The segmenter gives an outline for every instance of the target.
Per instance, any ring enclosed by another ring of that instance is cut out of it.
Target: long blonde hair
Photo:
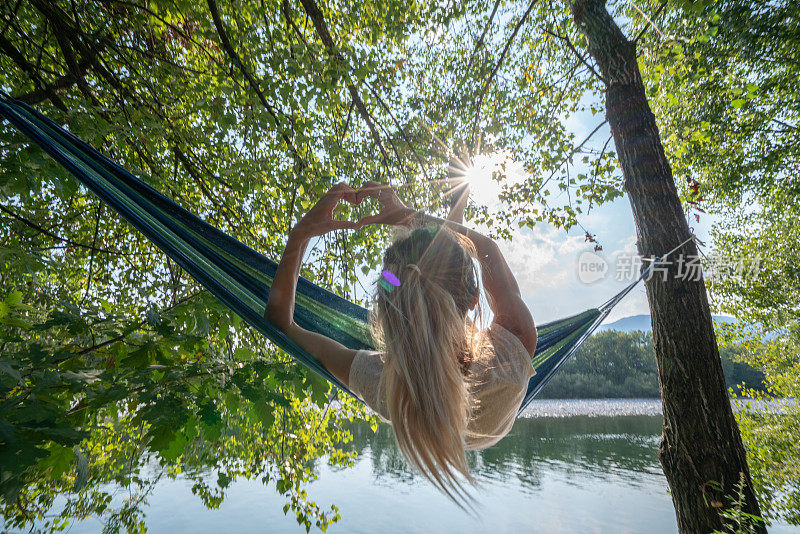
[[[373,334],[379,349],[384,353],[385,365],[379,390],[385,392],[388,411],[398,446],[408,462],[458,505],[471,499],[464,490],[463,482],[475,483],[468,470],[465,451],[465,440],[473,410],[468,381],[465,377],[465,369],[475,352],[472,342],[475,325],[466,315],[475,305],[479,292],[477,272],[473,260],[475,253],[471,242],[463,236],[438,226],[417,229],[395,241],[385,252],[383,269],[395,275],[401,285],[379,283],[373,309]]]

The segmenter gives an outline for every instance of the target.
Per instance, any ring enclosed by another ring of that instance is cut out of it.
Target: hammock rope
[[[31,107],[0,91],[0,115],[64,167],[80,182],[114,210],[224,304],[293,358],[350,395],[355,396],[319,362],[266,320],[263,315],[277,263],[207,223],[182,207]],[[612,308],[644,278],[660,260],[656,260],[633,282],[601,306],[537,327],[538,341],[532,362],[537,374],[530,380],[520,413],[566,361],[610,313]],[[298,281],[294,319],[301,327],[335,339],[351,349],[373,349],[368,326],[368,310],[300,277]]]

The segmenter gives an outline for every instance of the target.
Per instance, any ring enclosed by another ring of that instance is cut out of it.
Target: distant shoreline
[[[586,416],[593,417],[640,416],[658,416],[662,414],[661,398],[601,398],[599,399],[534,399],[519,416],[527,418],[562,417]]]
[[[532,418],[563,417],[585,416],[592,417],[643,416],[662,416],[661,398],[600,398],[598,399],[534,399],[528,407],[521,413],[519,417]],[[738,397],[734,399],[744,402],[749,402],[751,407],[755,411],[764,411],[779,412],[787,404],[795,404],[798,399],[784,399],[773,402],[766,402]]]

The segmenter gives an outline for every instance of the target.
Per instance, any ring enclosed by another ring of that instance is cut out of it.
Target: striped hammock
[[[189,212],[29,106],[12,98],[0,91],[0,114],[70,172],[85,186],[111,207],[229,308],[295,359],[349,394],[354,395],[319,362],[266,320],[263,316],[277,263],[250,248]],[[298,282],[294,319],[301,327],[330,337],[353,349],[371,349],[371,340],[367,323],[369,311],[301,277]],[[524,409],[560,367],[607,316],[611,310],[636,284],[637,280],[600,307],[538,327],[538,342],[532,362],[537,374],[531,378],[520,412]]]

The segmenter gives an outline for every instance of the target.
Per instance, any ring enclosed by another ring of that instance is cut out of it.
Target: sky
[[[520,286],[522,296],[538,324],[580,312],[600,305],[633,281],[636,268],[636,232],[628,197],[624,196],[592,210],[589,215],[581,218],[581,222],[596,238],[603,247],[602,251],[594,253],[594,243],[586,243],[582,230],[574,229],[568,233],[541,222],[533,229],[516,230],[511,241],[497,241]],[[624,317],[649,313],[644,284],[639,284],[611,313],[605,322],[612,322]],[[579,273],[579,266],[590,264],[602,265],[602,259],[607,263],[606,271],[593,276],[591,272]],[[708,242],[709,219],[701,220],[701,224],[695,226],[695,233],[700,240]]]

